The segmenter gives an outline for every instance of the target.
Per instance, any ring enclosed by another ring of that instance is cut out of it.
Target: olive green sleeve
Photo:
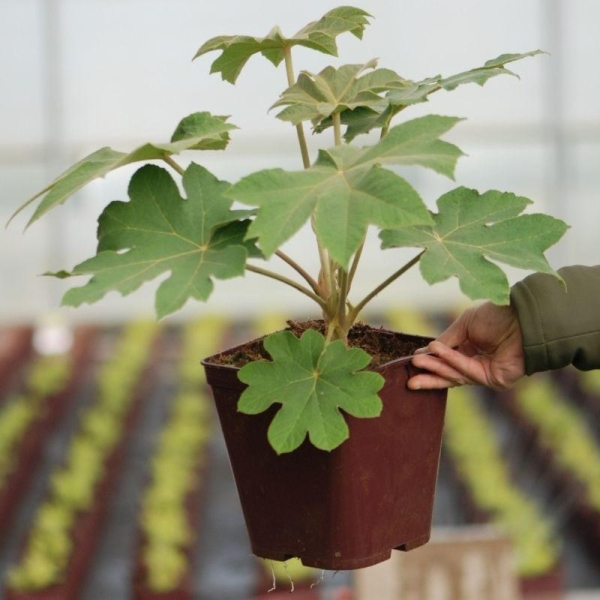
[[[600,369],[600,266],[592,267],[574,266],[563,268],[559,272],[567,287],[553,276],[539,273],[534,274],[513,286],[511,293],[511,303],[516,310],[521,329],[525,356],[525,368],[528,375],[536,372],[561,368],[571,364],[582,370]]]

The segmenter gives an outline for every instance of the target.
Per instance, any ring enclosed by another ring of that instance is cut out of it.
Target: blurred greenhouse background
[[[123,299],[114,292],[97,304],[74,309],[59,306],[66,282],[37,275],[70,267],[94,253],[96,218],[109,201],[126,199],[126,184],[137,166],[133,164],[91,184],[23,233],[29,214],[22,214],[6,229],[0,227],[0,600],[8,572],[57,467],[68,453],[68,440],[91,436],[85,410],[103,402],[101,390],[107,367],[130,370],[116,352],[128,331],[148,328],[155,342],[139,342],[148,354],[143,402],[129,398],[140,415],[126,431],[120,483],[106,492],[112,504],[82,596],[86,600],[132,597],[131,578],[137,571],[134,539],[141,502],[159,440],[180,409],[184,428],[198,418],[197,443],[205,444],[195,469],[201,472],[195,518],[201,519],[190,589],[207,600],[247,600],[257,589],[270,599],[271,572],[251,556],[221,434],[210,426],[210,403],[198,363],[201,356],[283,326],[285,318],[313,315],[308,299],[269,280],[218,281],[208,305],[188,303],[183,311],[156,326],[137,320],[152,317],[156,282]],[[77,160],[103,146],[126,152],[147,141],[167,142],[181,117],[200,110],[228,116],[237,127],[227,151],[182,155],[179,162],[197,161],[230,183],[260,168],[302,168],[293,128],[267,112],[286,85],[284,72],[255,57],[234,86],[209,73],[214,54],[191,61],[203,41],[220,34],[265,35],[276,23],[289,35],[343,2],[143,0],[0,0],[0,222],[6,223],[16,208]],[[467,118],[445,137],[464,149],[454,183],[430,171],[407,168],[401,170],[433,210],[438,196],[458,185],[511,191],[535,200],[531,211],[543,211],[565,220],[572,228],[549,256],[553,266],[600,263],[597,227],[600,222],[600,69],[600,3],[594,0],[416,1],[364,0],[350,2],[374,15],[362,42],[347,34],[338,39],[340,59],[297,48],[295,68],[317,72],[328,64],[363,63],[373,58],[410,80],[462,72],[503,54],[543,50],[548,53],[508,65],[520,77],[495,77],[484,86],[466,85],[408,110],[406,118],[433,113]],[[520,389],[510,398],[472,389],[457,392],[449,406],[434,519],[435,528],[500,523],[514,551],[521,590],[527,600],[600,599],[600,376],[565,371]],[[414,269],[373,302],[373,320],[395,329],[435,336],[465,302],[454,280],[429,289]],[[277,574],[278,590],[287,590],[289,576],[308,581],[298,598],[332,600],[404,600],[405,596],[369,595],[361,590],[384,580],[376,571],[373,581],[353,581],[349,574],[304,573],[293,566]],[[21,483],[12,518],[5,509],[11,450],[22,447],[9,422],[37,427],[37,465]],[[372,289],[415,253],[390,249],[381,255],[375,235],[367,245],[356,282]],[[34,351],[44,339],[36,325],[57,321],[76,326],[57,330],[67,338],[49,338],[50,345],[73,348],[58,357],[59,369]],[[288,243],[288,253],[314,271],[318,259],[305,230]],[[37,411],[46,394],[63,412]],[[329,140],[309,135],[311,157]],[[571,437],[548,440],[567,421]],[[406,569],[420,569],[416,552],[407,554]],[[7,349],[21,352],[15,368]],[[531,578],[541,580],[542,591],[529,587]],[[526,274],[512,269],[511,282]],[[460,600],[493,598],[463,595]]]
[[[277,22],[288,34],[339,4],[332,0],[317,3],[284,3],[273,0],[212,2],[173,0],[1,0],[0,5],[0,66],[2,93],[0,97],[0,218],[4,223],[16,208],[74,161],[105,145],[125,152],[146,141],[166,142],[181,117],[200,109],[228,115],[239,126],[226,153],[204,153],[194,158],[230,182],[256,169],[275,166],[301,168],[292,127],[266,113],[285,85],[284,73],[263,60],[252,59],[235,87],[209,74],[210,56],[190,61],[203,41],[218,34],[245,33],[262,36]],[[534,207],[565,219],[572,228],[550,257],[557,267],[571,263],[595,264],[600,260],[595,228],[600,219],[599,187],[600,129],[597,22],[600,18],[600,5],[592,0],[506,0],[500,3],[459,0],[453,3],[365,0],[358,4],[375,17],[362,42],[351,36],[340,36],[340,60],[298,48],[295,68],[316,71],[328,64],[363,62],[373,57],[408,78],[417,79],[469,69],[506,52],[524,52],[540,48],[549,53],[512,64],[521,79],[499,76],[481,88],[470,84],[450,93],[442,92],[406,114],[412,116],[431,112],[468,118],[448,136],[468,154],[458,164],[457,183],[484,190],[491,188],[513,191],[534,199]],[[78,197],[23,234],[25,215],[0,234],[1,322],[34,319],[57,307],[67,284],[36,276],[46,271],[69,268],[93,252],[96,217],[109,200],[124,199],[126,183],[136,166],[119,171],[82,189]],[[301,313],[309,307],[300,295],[254,279],[244,286],[235,280],[218,284],[212,306],[237,315],[284,303]],[[448,299],[460,299],[455,281],[429,290],[415,271],[379,298],[379,306],[403,305],[417,298],[422,305],[437,307]],[[146,289],[124,300],[112,293],[97,306],[62,310],[66,319],[112,319],[152,310],[152,292]],[[376,240],[372,240],[361,276],[366,284],[382,281],[402,258],[393,250],[378,257]],[[403,170],[432,208],[439,195],[455,185],[430,171]],[[311,242],[302,234],[289,243],[289,252],[314,265]],[[314,158],[319,138],[309,139]],[[204,309],[193,305],[187,313]]]

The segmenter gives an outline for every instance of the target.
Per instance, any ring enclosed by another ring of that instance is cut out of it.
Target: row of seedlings
[[[590,396],[593,396],[598,404],[600,405],[600,370],[596,369],[596,370],[581,372],[578,373],[582,390]]]
[[[600,370],[583,371],[579,371],[574,368],[565,368],[552,373],[553,377],[564,391],[566,397],[576,404],[596,422],[600,422]]]
[[[478,403],[478,395],[471,387],[460,387],[449,391],[444,431],[444,450],[456,482],[462,494],[463,503],[469,518],[473,522],[484,522],[494,525],[510,539],[514,549],[516,566],[522,592],[526,597],[548,589],[558,592],[564,587],[559,548],[552,523],[543,516],[539,507],[517,487],[502,453],[492,423]],[[436,336],[431,323],[420,314],[407,311],[395,311],[389,315],[388,320],[393,328],[431,336]]]
[[[490,420],[478,403],[477,395],[473,389],[466,387],[452,389],[447,408],[444,435],[444,444],[463,495],[464,503],[472,521],[492,523],[511,540],[515,554],[516,569],[524,596],[534,595],[543,591],[560,592],[564,586],[559,544],[551,521],[544,517],[538,505],[514,484],[510,470],[503,456]]]
[[[10,393],[17,383],[21,371],[21,367],[26,363],[32,352],[32,336],[33,332],[31,328],[26,326],[16,326],[0,330],[0,403]]]
[[[80,589],[95,552],[111,495],[118,478],[129,435],[136,419],[144,392],[152,382],[153,364],[158,346],[158,328],[154,323],[138,322],[126,326],[118,340],[110,357],[100,368],[97,374],[96,394],[92,402],[83,408],[78,419],[77,427],[68,444],[64,461],[53,469],[45,497],[38,509],[17,562],[9,571],[6,596],[11,600],[32,600],[51,597],[72,600],[80,597]]]
[[[199,529],[199,517],[205,483],[205,472],[207,464],[207,445],[212,431],[210,401],[206,391],[204,375],[200,360],[217,350],[224,333],[224,323],[216,317],[205,317],[183,328],[183,347],[177,371],[179,382],[177,391],[171,402],[169,417],[160,434],[151,464],[149,483],[144,493],[140,515],[137,565],[134,580],[135,597],[141,600],[190,600],[193,596],[193,564]]]
[[[27,365],[23,384],[20,390],[8,396],[0,408],[0,533],[5,532],[11,523],[14,512],[21,503],[22,496],[27,489],[39,463],[45,443],[75,394],[83,376],[87,373],[87,366],[94,337],[94,330],[86,328],[78,330],[71,352],[47,356],[38,355]]]
[[[545,466],[547,475],[552,481],[558,494],[569,501],[573,514],[579,523],[581,532],[597,554],[600,546],[600,445],[583,413],[563,397],[560,388],[555,385],[549,376],[538,375],[518,386],[505,403],[514,421],[530,438],[539,460]]]

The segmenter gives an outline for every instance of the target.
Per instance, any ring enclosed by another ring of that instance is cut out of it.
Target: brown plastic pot
[[[306,441],[294,452],[278,456],[267,441],[267,429],[278,407],[274,406],[264,413],[250,416],[237,412],[237,401],[246,386],[236,378],[240,368],[212,363],[217,356],[203,360],[208,382],[212,388],[248,530],[252,552],[263,559],[282,560],[298,556],[304,565],[331,570],[356,569],[376,564],[389,558],[392,549],[411,550],[429,541],[436,481],[438,470],[447,391],[411,391],[405,386],[410,373],[416,372],[408,361],[390,363],[377,368],[387,381],[380,393],[383,403],[381,417],[361,420],[346,415],[351,437],[331,452],[319,450]],[[377,330],[383,336],[398,336],[424,346],[428,339]],[[235,353],[239,347],[218,355]]]

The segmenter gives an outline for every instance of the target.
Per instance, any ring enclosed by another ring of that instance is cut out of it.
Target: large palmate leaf
[[[438,200],[438,214],[434,215],[435,227],[413,227],[395,231],[390,230],[384,231],[380,234],[384,248],[416,246],[427,249],[420,261],[421,272],[426,281],[431,284],[443,281],[454,276],[458,278],[461,290],[472,299],[489,299],[498,304],[507,304],[509,300],[509,283],[503,271],[491,261],[501,262],[518,268],[556,274],[544,256],[544,252],[561,238],[567,228],[564,222],[543,214],[520,214],[531,201],[513,194],[494,191],[489,191],[481,195],[477,191],[461,187],[446,194]]]
[[[68,290],[63,300],[64,305],[75,306],[100,300],[108,291],[115,290],[126,296],[141,285],[169,271],[171,275],[159,286],[156,296],[156,310],[158,317],[162,317],[182,307],[189,298],[207,300],[213,288],[213,278],[224,279],[242,275],[251,246],[251,242],[244,242],[248,222],[239,220],[248,215],[248,211],[231,211],[231,200],[222,196],[229,184],[218,180],[205,169],[192,163],[182,176],[187,199],[181,197],[176,184],[166,170],[153,165],[145,165],[134,174],[129,187],[130,202],[112,202],[103,212],[99,220],[98,237],[99,241],[98,254],[75,267],[71,275],[93,275],[86,285]]]
[[[236,36],[220,36],[210,39],[200,47],[193,59],[213,51],[222,51],[219,56],[212,64],[210,73],[221,73],[222,79],[234,84],[246,62],[255,54],[260,53],[276,66],[283,60],[285,49],[298,45],[310,48],[330,55],[337,56],[336,36],[348,31],[360,39],[368,22],[369,13],[357,8],[345,6],[328,11],[320,20],[310,23],[290,38],[284,37],[278,27],[274,27],[266,37]]]
[[[341,120],[347,127],[344,137],[347,141],[353,140],[357,135],[367,133],[373,129],[388,127],[395,115],[408,106],[427,101],[429,95],[442,89],[451,91],[464,84],[475,83],[482,86],[490,79],[499,75],[507,74],[519,77],[504,66],[524,58],[544,53],[538,50],[520,54],[504,54],[494,59],[486,61],[483,66],[446,77],[438,75],[415,82],[398,77],[386,90],[380,89],[379,92],[386,92],[383,102],[378,104],[373,98],[370,105],[365,104],[354,107],[349,106],[341,112]],[[332,125],[331,118],[321,120],[316,129],[317,133]]]
[[[327,67],[318,74],[312,74],[305,71],[300,74],[297,83],[285,90],[272,108],[283,106],[287,107],[276,115],[280,120],[289,121],[295,125],[303,121],[310,120],[315,127],[334,113],[366,107],[376,112],[381,112],[388,106],[387,101],[379,95],[380,92],[405,87],[407,82],[390,69],[375,69],[377,62],[373,60],[363,65],[345,65],[339,68]],[[369,68],[375,70],[365,73]]]
[[[30,225],[55,206],[62,204],[77,191],[96,178],[103,177],[113,170],[132,163],[161,159],[188,150],[219,150],[225,148],[229,140],[228,132],[237,127],[226,122],[228,117],[214,116],[207,112],[200,112],[189,115],[179,123],[169,143],[158,144],[146,143],[128,153],[119,152],[107,147],[96,151],[81,160],[64,172],[48,186],[36,194],[20,207],[11,219],[37,199],[44,196],[27,225]]]
[[[245,204],[260,207],[249,231],[249,235],[257,239],[264,254],[269,256],[304,225],[313,214],[316,234],[335,260],[345,268],[364,237],[369,224],[384,228],[431,224],[430,214],[415,190],[401,177],[378,165],[383,164],[421,165],[452,178],[457,159],[462,153],[456,146],[440,140],[440,136],[451,128],[459,119],[449,117],[427,116],[403,124],[391,129],[388,135],[376,145],[361,150],[345,145],[321,152],[314,166],[302,172],[288,172],[281,169],[266,170],[250,175],[234,185],[228,194]]]
[[[377,392],[382,388],[384,381],[378,373],[361,371],[370,363],[370,356],[360,348],[347,349],[341,340],[326,344],[323,335],[313,330],[306,330],[299,339],[288,331],[279,332],[264,339],[264,346],[274,361],[259,361],[248,364],[241,369],[238,378],[249,386],[243,393],[237,408],[245,414],[259,414],[274,404],[282,404],[268,429],[268,439],[277,453],[290,452],[300,446],[308,434],[310,441],[318,448],[329,451],[340,445],[349,436],[348,427],[340,410],[355,417],[378,417],[383,406]]]

